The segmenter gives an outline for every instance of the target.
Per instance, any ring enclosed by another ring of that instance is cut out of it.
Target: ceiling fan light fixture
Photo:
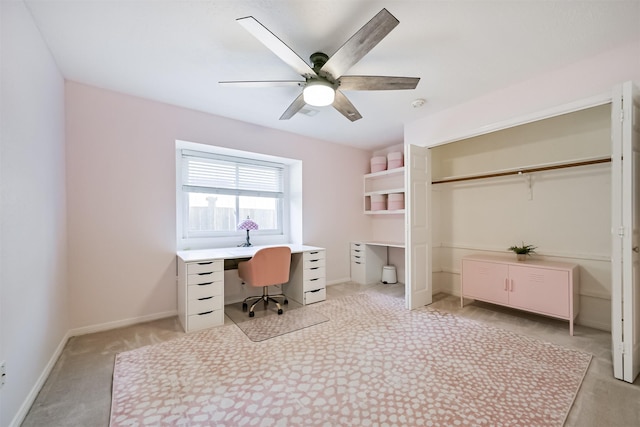
[[[309,105],[321,107],[322,106],[327,106],[332,104],[335,98],[335,91],[332,85],[328,82],[320,80],[315,80],[307,83],[303,90],[303,98],[305,103]]]

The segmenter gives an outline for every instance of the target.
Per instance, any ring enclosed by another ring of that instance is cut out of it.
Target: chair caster
[[[245,312],[247,311],[248,307],[247,303],[243,303],[242,306],[242,311]]]
[[[277,314],[280,315],[284,314],[283,313],[283,309],[278,309],[278,310]]]
[[[249,317],[254,317],[255,315],[255,313],[253,312],[249,312]]]
[[[283,303],[286,305],[288,305],[289,301],[288,303],[288,299],[284,299]]]

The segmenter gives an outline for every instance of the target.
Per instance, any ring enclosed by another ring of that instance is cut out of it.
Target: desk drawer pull
[[[209,311],[201,313],[198,313],[199,316],[210,314],[214,311],[212,310]]]
[[[213,284],[215,282],[207,282],[205,283],[200,283],[196,285],[198,286],[205,286]]]
[[[309,269],[311,270],[317,270],[321,267],[313,267],[311,268]]]
[[[310,254],[317,254],[320,252],[316,251],[311,251]]]
[[[208,297],[198,298],[198,301],[202,301],[212,299],[213,297],[214,296],[210,296]]]
[[[315,260],[308,260],[311,262],[316,262],[320,261],[317,259],[313,259]]]
[[[318,278],[312,278],[314,279],[310,279],[310,281],[316,281],[320,279]]]
[[[323,289],[315,289],[317,290],[307,291],[310,293],[316,293],[321,291]]]
[[[200,274],[200,276],[213,274],[213,272],[204,272],[202,273],[197,273],[199,276]]]
[[[208,265],[213,264],[213,261],[208,261],[210,262],[199,262],[196,264],[201,265]]]

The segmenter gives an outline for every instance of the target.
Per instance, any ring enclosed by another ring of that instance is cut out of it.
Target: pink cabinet
[[[573,323],[579,311],[579,268],[575,264],[530,260],[519,262],[503,257],[480,255],[475,255],[462,258],[461,297],[461,305],[464,306],[464,298],[470,298],[568,320],[570,324],[570,334],[573,335]]]

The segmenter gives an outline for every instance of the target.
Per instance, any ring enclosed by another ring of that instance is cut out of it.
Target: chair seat
[[[291,258],[291,251],[289,247],[283,246],[271,247],[258,250],[250,260],[238,263],[238,273],[244,284],[254,287],[262,287],[263,291],[261,296],[255,296],[246,298],[243,303],[243,311],[246,311],[249,302],[253,302],[249,310],[249,317],[254,317],[254,307],[262,300],[266,308],[270,300],[275,303],[279,315],[283,313],[282,307],[276,298],[283,299],[283,304],[289,304],[284,294],[268,295],[268,287],[274,285],[282,285],[288,282],[289,278]]]

